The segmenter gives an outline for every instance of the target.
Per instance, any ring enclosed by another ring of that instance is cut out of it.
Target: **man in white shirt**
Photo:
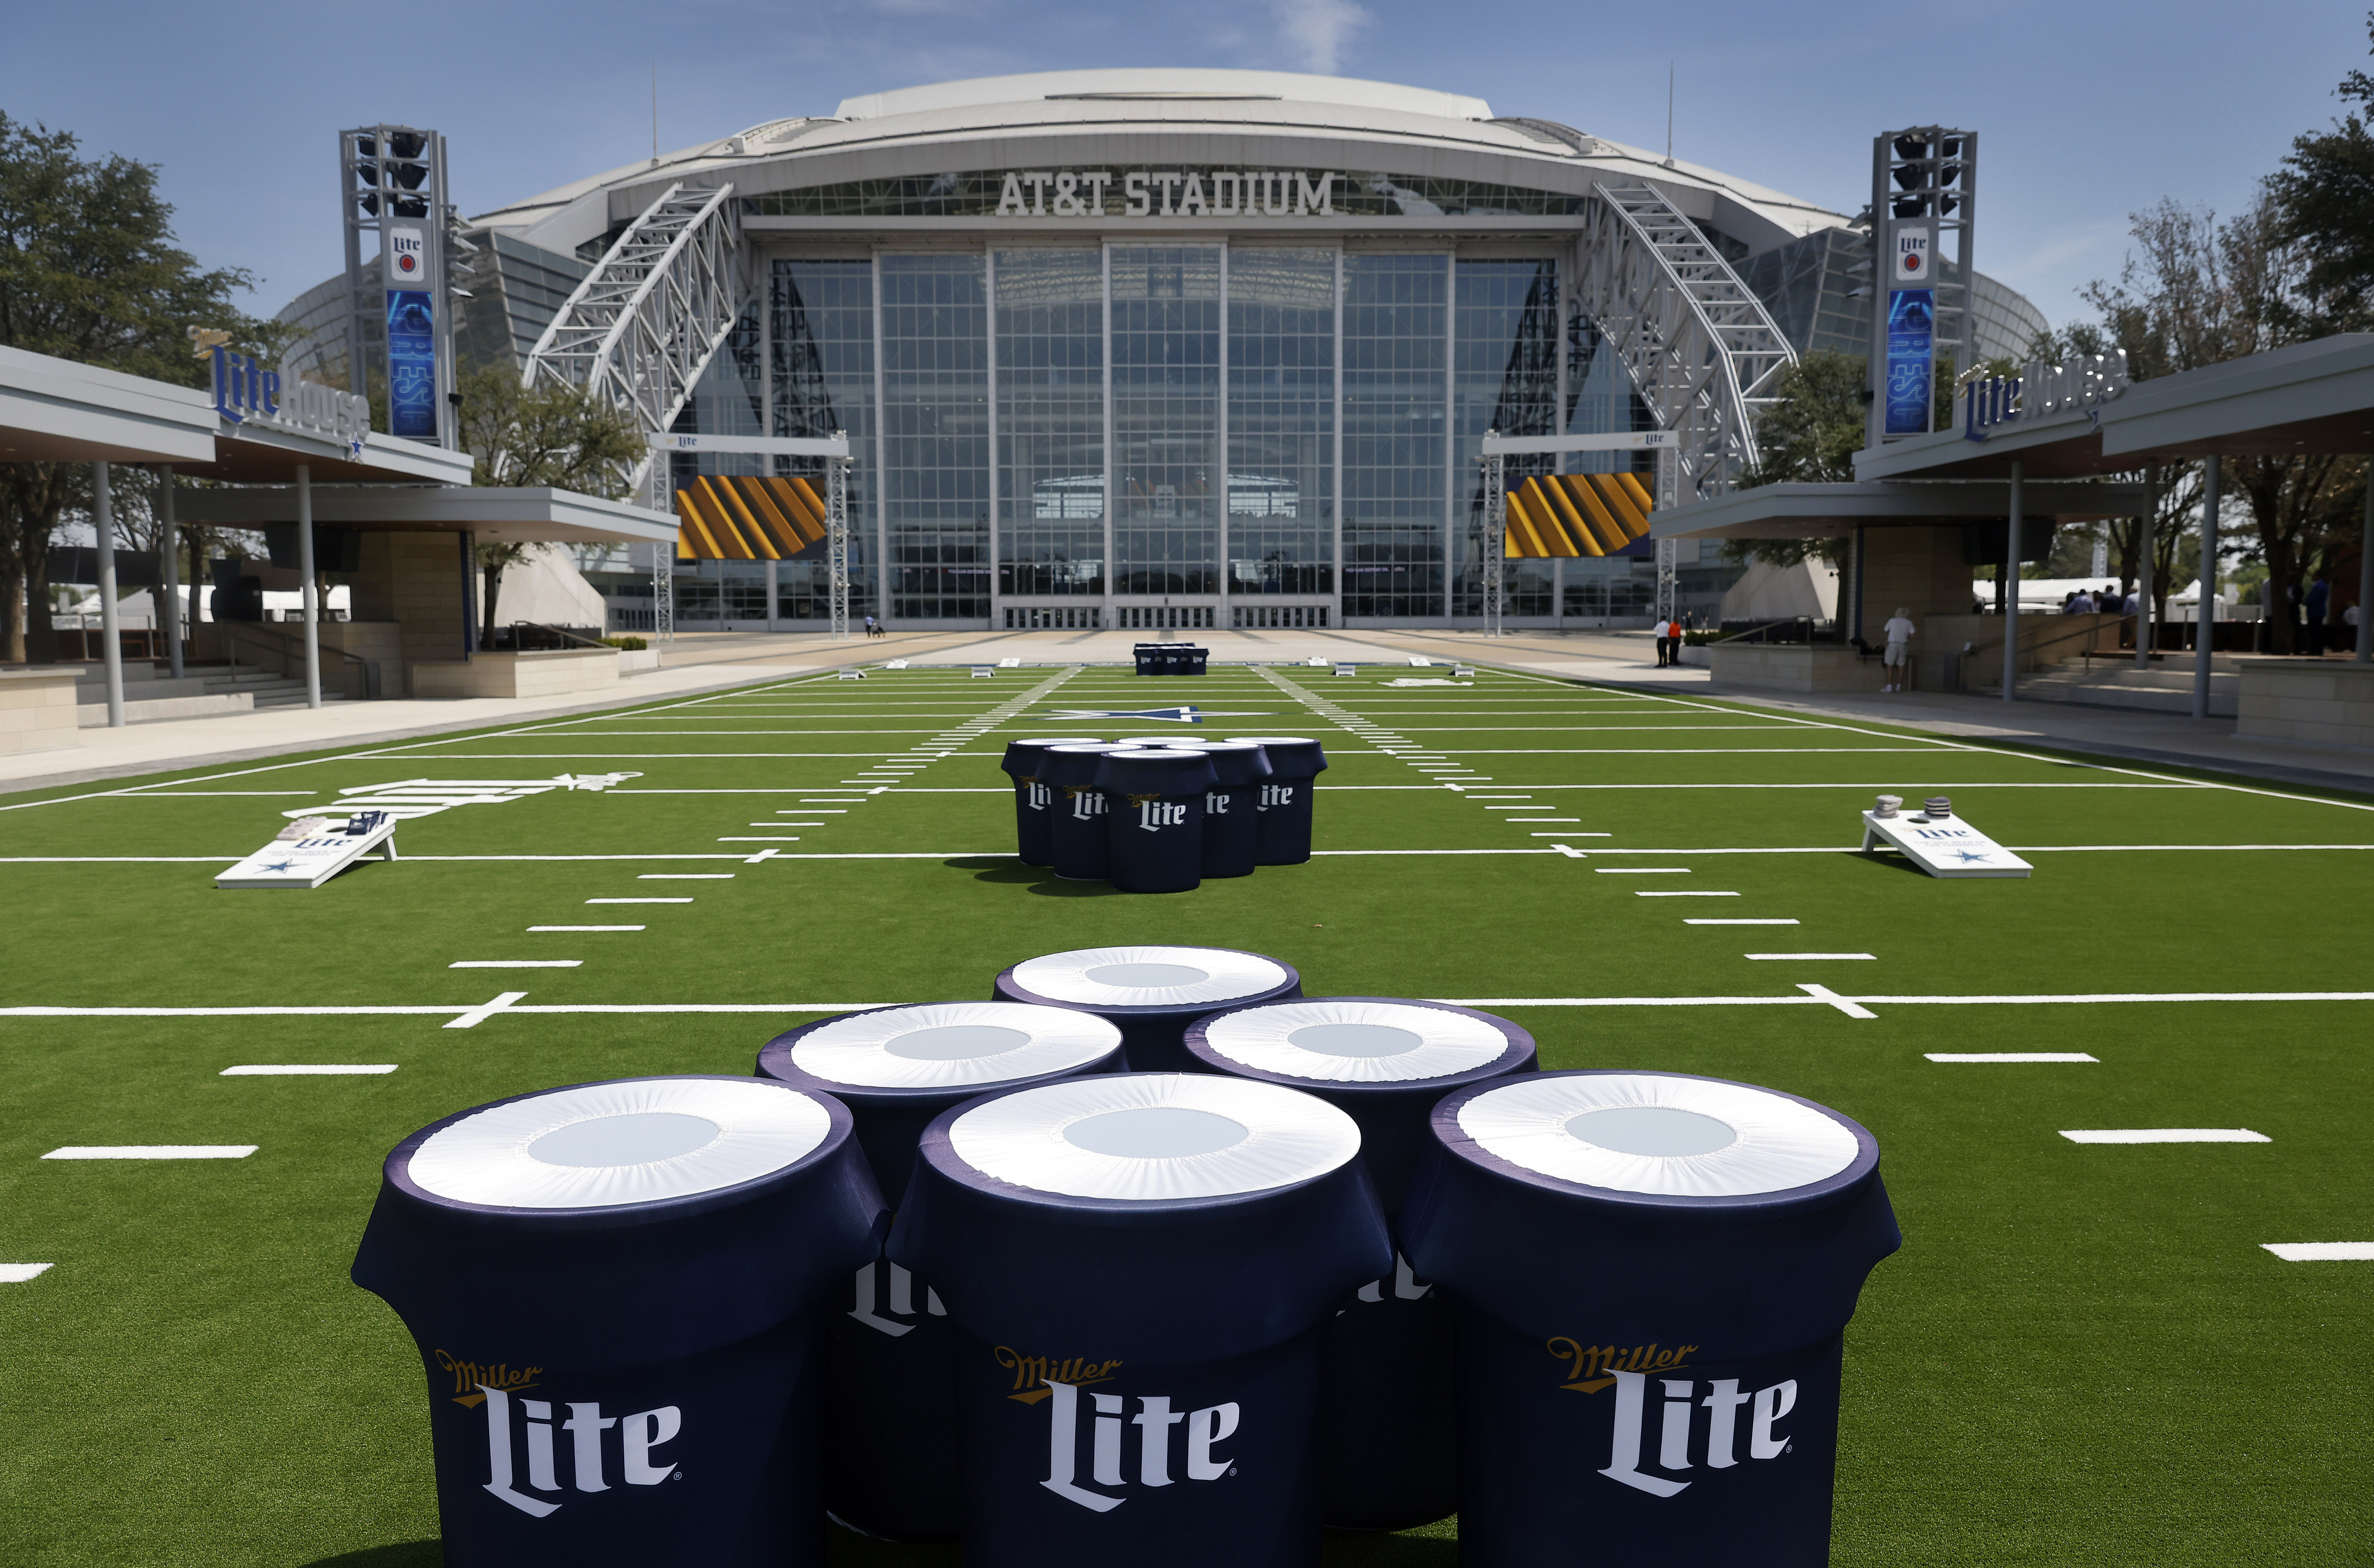
[[[1883,666],[1888,683],[1882,686],[1883,693],[1901,691],[1909,673],[1909,642],[1918,633],[1906,607],[1898,607],[1884,627],[1885,645]]]
[[[1657,656],[1657,667],[1667,667],[1669,657],[1671,625],[1666,618],[1659,618],[1651,627]]]

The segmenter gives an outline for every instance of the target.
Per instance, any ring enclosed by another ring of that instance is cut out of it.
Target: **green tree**
[[[2342,79],[2335,95],[2353,106],[2329,130],[2300,135],[2267,185],[2277,211],[2274,233],[2283,244],[2298,247],[2309,258],[2301,280],[2308,313],[2321,330],[2361,330],[2374,321],[2374,130],[2369,130],[2369,116],[2374,116],[2374,77],[2354,69]],[[2374,39],[2374,13],[2368,13],[2368,39]]]
[[[206,367],[191,354],[186,327],[202,324],[232,332],[234,347],[266,348],[275,330],[235,309],[232,298],[253,280],[240,268],[205,270],[172,240],[170,206],[158,193],[156,168],[117,156],[85,159],[73,134],[17,122],[0,112],[0,344],[185,385],[202,385]],[[7,660],[54,660],[55,640],[47,614],[50,546],[63,517],[88,506],[88,466],[76,463],[35,462],[0,465],[0,629]]]
[[[566,489],[616,500],[629,494],[632,472],[650,453],[648,440],[632,416],[593,392],[550,380],[529,389],[508,365],[495,365],[470,372],[461,380],[461,436],[473,456],[473,483],[479,486]],[[486,543],[476,547],[484,584],[481,648],[493,648],[500,582],[504,571],[545,546],[522,543]]]
[[[1852,456],[1863,447],[1865,436],[1867,369],[1863,357],[1831,350],[1813,350],[1784,369],[1775,380],[1773,401],[1757,421],[1759,465],[1738,481],[1743,488],[1780,483],[1846,483],[1854,480]],[[1838,565],[1845,546],[1838,540],[1775,539],[1729,542],[1724,550],[1733,560],[1762,560],[1777,566],[1791,566],[1812,556]]]

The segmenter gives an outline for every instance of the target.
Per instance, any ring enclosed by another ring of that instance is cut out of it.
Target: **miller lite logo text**
[[[1208,791],[1205,798],[1206,815],[1224,816],[1229,813],[1229,794],[1226,791]]]
[[[565,1402],[566,1419],[555,1421],[555,1402],[515,1396],[504,1389],[481,1384],[476,1392],[484,1398],[489,1474],[483,1490],[533,1517],[545,1518],[564,1505],[528,1493],[563,1494],[560,1455],[568,1455],[569,1489],[584,1495],[611,1490],[611,1475],[629,1486],[657,1486],[676,1473],[676,1464],[655,1452],[681,1433],[681,1409],[673,1405],[616,1417],[604,1415],[599,1402]],[[512,1406],[517,1405],[521,1420],[513,1421]]]
[[[387,240],[387,281],[390,287],[417,287],[427,277],[425,236],[421,229],[411,228],[391,228]]]
[[[1240,1406],[1232,1401],[1185,1412],[1175,1410],[1168,1396],[1139,1396],[1133,1414],[1126,1396],[1088,1391],[1088,1484],[1121,1491],[1132,1485],[1158,1488],[1172,1485],[1177,1479],[1210,1482],[1232,1473],[1231,1461],[1217,1450],[1240,1428]],[[1080,1480],[1082,1389],[1069,1383],[1049,1379],[1049,1474],[1040,1484],[1064,1500],[1100,1514],[1121,1506],[1127,1499],[1084,1486]],[[1127,1427],[1135,1427],[1136,1463],[1134,1477],[1123,1473]],[[1172,1475],[1173,1455],[1183,1460],[1183,1477]],[[1183,1427],[1183,1437],[1174,1438],[1174,1430]]]
[[[1077,820],[1088,820],[1106,814],[1106,799],[1103,791],[1091,786],[1074,787],[1063,786],[1064,794],[1072,806],[1071,814]]]
[[[1263,783],[1259,788],[1256,809],[1264,811],[1275,807],[1291,806],[1296,787],[1288,784]]]
[[[1799,1385],[1792,1378],[1761,1389],[1743,1390],[1740,1378],[1708,1379],[1701,1398],[1697,1379],[1650,1375],[1684,1367],[1697,1345],[1589,1346],[1560,1336],[1546,1342],[1550,1353],[1569,1364],[1562,1388],[1590,1394],[1615,1387],[1609,1463],[1598,1474],[1654,1497],[1672,1498],[1693,1483],[1648,1473],[1641,1469],[1652,1379],[1662,1396],[1654,1469],[1668,1472],[1687,1471],[1700,1465],[1716,1470],[1740,1464],[1740,1427],[1745,1426],[1745,1458],[1757,1461],[1777,1458],[1790,1449],[1789,1438],[1775,1428],[1794,1408]]]
[[[1159,795],[1133,794],[1127,796],[1130,804],[1138,813],[1137,826],[1143,831],[1158,832],[1164,827],[1182,825],[1186,820],[1187,807],[1184,803],[1166,802]]]
[[[1025,802],[1028,810],[1043,811],[1052,803],[1053,797],[1052,790],[1035,777],[1025,776],[1020,780],[1026,787]]]
[[[865,1326],[894,1339],[903,1337],[918,1326],[914,1321],[899,1322],[900,1318],[914,1318],[920,1316],[914,1299],[914,1280],[910,1270],[887,1262],[878,1265],[870,1263],[858,1270],[855,1278],[855,1305],[849,1316]],[[925,1285],[923,1311],[934,1316],[946,1316],[946,1308],[934,1291]],[[887,1302],[877,1291],[877,1272],[887,1273]]]

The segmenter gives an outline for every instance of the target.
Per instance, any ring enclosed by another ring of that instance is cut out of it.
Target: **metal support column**
[[[835,639],[846,639],[849,635],[849,598],[850,592],[848,487],[850,458],[828,458],[828,557],[830,634]],[[835,430],[832,439],[846,440],[846,431]]]
[[[155,469],[159,486],[158,516],[159,526],[159,544],[162,583],[159,595],[167,640],[169,675],[177,680],[184,675],[184,664],[178,532],[175,514],[174,473],[169,464],[158,464]],[[197,585],[192,584],[194,601]]]
[[[462,660],[466,662],[470,661],[476,643],[477,632],[474,591],[475,544],[473,532],[464,531],[456,534],[459,548],[461,636]]]
[[[1654,547],[1657,576],[1653,614],[1661,620],[1670,620],[1677,610],[1677,540],[1657,539]],[[1679,481],[1679,450],[1669,448],[1658,453],[1658,483],[1653,509],[1668,509],[1677,506]]]
[[[2358,615],[2355,649],[2355,661],[2361,664],[2374,662],[2374,459],[2369,459],[2366,498],[2361,535],[2361,561],[2357,608]]]
[[[2149,469],[2146,509],[2138,521],[2138,567],[2137,612],[2135,630],[2135,665],[2140,670],[2147,670],[2156,642],[2155,597],[2155,527],[2161,492],[2162,468],[2155,463]]]
[[[1484,531],[1482,571],[1484,635],[1497,639],[1502,633],[1506,538],[1505,458],[1497,451],[1479,458],[1484,471]],[[1487,439],[1498,434],[1497,428],[1487,431]]]
[[[669,545],[653,543],[653,639],[655,644],[673,642],[673,559]]]
[[[1851,607],[1851,638],[1860,641],[1863,637],[1865,594],[1864,587],[1867,556],[1866,528],[1858,524],[1852,537],[1851,567],[1852,576]]]
[[[2018,660],[2019,591],[2024,497],[2024,462],[2015,459],[2010,465],[2006,557],[1999,581],[2003,584],[2004,640],[2001,696],[2006,702],[2015,701]]]
[[[2217,582],[2218,514],[2222,498],[2222,462],[2218,454],[2210,453],[2204,461],[2204,497],[2200,536],[2200,564],[2195,659],[2192,715],[2196,720],[2208,718]]]
[[[317,709],[322,706],[319,637],[319,596],[316,579],[310,464],[298,464],[296,470],[297,521],[301,594],[307,707]]]
[[[107,720],[109,727],[123,727],[125,723],[123,688],[119,626],[110,465],[101,461],[93,464],[93,516],[95,532],[106,688]]]

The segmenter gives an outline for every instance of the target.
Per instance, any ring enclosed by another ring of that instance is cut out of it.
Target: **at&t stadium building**
[[[1755,414],[1787,358],[1815,347],[1865,351],[1869,224],[1742,180],[1448,91],[1300,75],[1234,70],[1123,69],[997,77],[876,93],[563,186],[466,221],[479,258],[459,316],[462,356],[526,364],[574,294],[642,277],[641,324],[672,345],[648,375],[685,380],[654,416],[678,434],[849,438],[850,612],[912,628],[1441,626],[1481,618],[1486,515],[1481,438],[1674,429],[1678,497],[1721,490],[1753,464]],[[701,452],[669,459],[686,537],[671,584],[678,628],[812,629],[827,615],[827,563],[795,510],[820,494],[815,458]],[[1511,529],[1545,554],[1508,563],[1510,625],[1636,624],[1649,614],[1657,569],[1636,512],[1653,490],[1652,453],[1580,452],[1508,459]],[[2026,299],[1977,275],[1961,355],[2022,357],[2045,320]],[[617,631],[652,624],[650,563],[589,560]],[[1684,543],[1679,603],[1710,614],[1738,569]],[[311,300],[344,298],[335,279],[288,312],[304,327]]]

